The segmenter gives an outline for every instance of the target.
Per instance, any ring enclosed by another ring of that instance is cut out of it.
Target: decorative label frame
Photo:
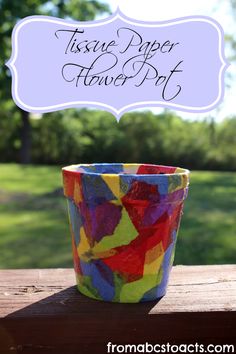
[[[203,16],[192,16],[161,22],[143,22],[128,18],[118,10],[113,15],[103,20],[87,22],[70,21],[44,16],[30,16],[18,22],[13,31],[12,40],[13,47],[11,57],[7,64],[12,74],[12,95],[15,102],[19,107],[29,112],[42,113],[73,107],[94,107],[111,112],[118,120],[124,113],[133,109],[159,106],[189,112],[207,112],[217,107],[224,98],[224,73],[229,65],[224,54],[224,32],[220,25],[211,18]]]

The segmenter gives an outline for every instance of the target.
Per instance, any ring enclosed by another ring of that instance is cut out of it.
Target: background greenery
[[[231,117],[217,123],[212,117],[201,121],[193,121],[185,120],[168,110],[157,116],[150,112],[138,112],[125,114],[118,124],[112,115],[103,111],[83,110],[70,110],[47,114],[41,119],[31,119],[31,162],[39,164],[70,164],[76,161],[83,162],[92,162],[96,161],[105,162],[125,162],[129,161],[160,163],[164,164],[181,165],[191,169],[225,170],[236,171],[236,117]],[[19,124],[17,117],[3,117],[0,121],[0,162],[19,162],[20,150]]]
[[[40,14],[64,17],[73,17],[82,20],[93,19],[96,15],[109,12],[109,8],[101,1],[89,0],[0,0],[0,163],[0,268],[55,267],[72,266],[70,239],[65,200],[62,194],[61,166],[72,163],[87,162],[135,162],[156,163],[182,166],[192,170],[189,196],[186,202],[176,253],[175,264],[191,264],[236,263],[236,255],[236,115],[232,106],[232,115],[219,122],[213,116],[201,121],[185,120],[176,114],[167,110],[158,116],[148,111],[125,114],[118,124],[111,114],[101,111],[72,109],[38,116],[32,115],[16,107],[12,100],[10,91],[11,81],[10,74],[4,64],[11,54],[11,43],[10,39],[12,28],[19,19],[29,15]],[[235,60],[236,36],[227,34],[226,39],[232,48],[231,57]],[[236,1],[232,1],[232,8],[235,12]]]

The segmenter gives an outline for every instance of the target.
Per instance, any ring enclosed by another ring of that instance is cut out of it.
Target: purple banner
[[[114,15],[101,21],[83,22],[74,22],[51,17],[37,16],[28,17],[20,21],[14,28],[12,41],[13,47],[11,58],[7,64],[12,74],[12,93],[15,103],[25,111],[41,113],[72,107],[90,106],[109,111],[118,118],[125,112],[137,108],[152,106],[166,107],[178,110],[193,112],[204,112],[212,110],[223,100],[224,92],[224,74],[228,64],[224,55],[224,33],[219,24],[211,18],[198,16],[182,18],[164,22],[142,22],[129,19],[118,11]]]

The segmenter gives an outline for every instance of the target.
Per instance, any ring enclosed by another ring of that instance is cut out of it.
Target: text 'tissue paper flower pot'
[[[73,250],[74,264],[79,291],[85,295],[100,300],[116,302],[137,302],[150,301],[165,296],[170,270],[173,262],[176,239],[183,207],[183,202],[187,195],[189,180],[189,171],[181,168],[146,164],[111,164],[74,165],[63,168],[64,193],[67,198]]]

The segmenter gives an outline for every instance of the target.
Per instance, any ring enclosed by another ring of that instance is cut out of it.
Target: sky
[[[118,6],[126,16],[140,20],[159,21],[168,20],[179,17],[194,15],[203,15],[212,17],[220,23],[223,28],[225,33],[236,36],[236,16],[233,18],[229,0],[177,0],[179,1],[171,0],[103,0],[110,5],[112,12],[114,12]],[[182,117],[192,119],[210,117],[208,116],[214,117],[218,120],[236,113],[236,63],[230,63],[230,65],[226,72],[232,76],[231,80],[226,79],[227,86],[230,83],[230,88],[226,88],[224,100],[216,109],[204,114],[194,113],[188,113],[180,112]],[[228,58],[232,54],[226,47],[226,57]],[[155,113],[159,113],[163,109],[156,108],[152,109]]]

